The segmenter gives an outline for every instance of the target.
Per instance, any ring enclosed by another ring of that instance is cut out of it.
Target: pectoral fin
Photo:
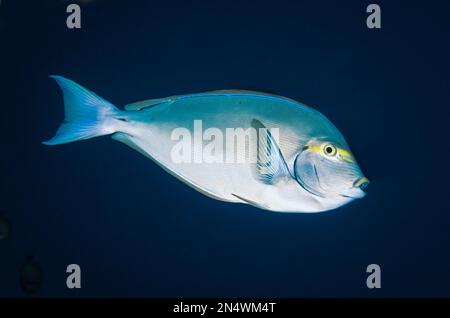
[[[262,182],[266,184],[274,184],[283,178],[292,176],[289,171],[285,160],[277,144],[268,128],[266,128],[258,119],[252,119],[251,126],[256,129],[257,135],[257,162],[255,166],[255,173],[257,178]]]

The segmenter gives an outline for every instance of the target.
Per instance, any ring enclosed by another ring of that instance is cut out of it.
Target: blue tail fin
[[[53,138],[42,143],[49,145],[56,145],[95,137],[114,133],[116,130],[114,126],[115,120],[114,116],[120,112],[115,106],[92,92],[70,80],[60,76],[49,76],[55,79],[63,92],[64,98],[65,119],[57,131]]]

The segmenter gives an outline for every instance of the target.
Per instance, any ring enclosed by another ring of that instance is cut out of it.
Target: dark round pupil
[[[327,147],[326,150],[327,153],[330,154],[334,151],[333,150],[331,147]]]

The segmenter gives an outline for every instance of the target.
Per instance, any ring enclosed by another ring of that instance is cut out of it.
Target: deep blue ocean
[[[450,195],[449,191],[450,47],[450,1],[375,1],[381,6],[381,29],[366,28],[366,8],[370,1],[95,1],[81,4],[82,29],[67,29],[66,1],[27,1],[3,0],[0,6],[0,93],[0,215],[10,223],[10,238],[0,241],[0,297],[29,296],[21,287],[21,273],[27,254],[43,273],[42,286],[32,295],[40,297],[343,297],[450,297]],[[62,93],[48,74],[65,75],[119,106],[139,100],[220,89],[250,89],[283,95],[310,105],[328,117],[344,135],[370,182],[367,197],[330,212],[314,214],[292,214],[267,212],[247,205],[225,203],[209,199],[177,180],[147,158],[107,136],[55,147],[40,144],[52,136],[63,118]],[[82,289],[70,290],[66,287],[66,266],[73,263],[81,266]],[[366,266],[373,263],[381,266],[381,289],[366,288]]]

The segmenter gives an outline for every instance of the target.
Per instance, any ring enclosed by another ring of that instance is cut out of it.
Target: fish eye
[[[324,151],[325,155],[330,156],[335,156],[337,152],[337,149],[334,145],[330,144],[326,144],[323,148],[323,153]]]

